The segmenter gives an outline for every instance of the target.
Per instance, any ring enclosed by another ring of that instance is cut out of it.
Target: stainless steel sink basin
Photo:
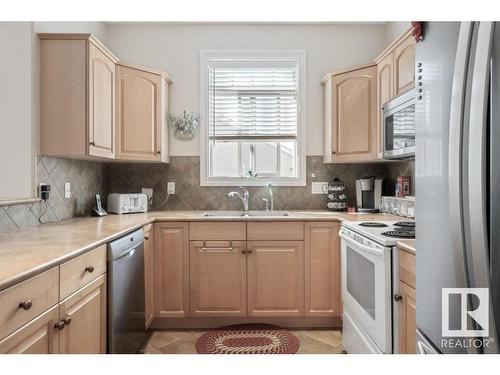
[[[289,213],[285,211],[209,211],[202,213],[202,217],[278,217],[289,216]]]

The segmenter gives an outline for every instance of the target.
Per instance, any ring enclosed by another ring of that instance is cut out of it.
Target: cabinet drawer
[[[61,300],[67,297],[72,293],[79,289],[106,272],[106,245],[103,245],[95,249],[72,260],[65,263],[60,266],[60,298]]]
[[[58,303],[58,267],[52,269],[29,279],[0,292],[0,339],[8,335]],[[25,303],[23,308],[22,303]]]
[[[300,241],[304,240],[304,227],[303,222],[249,222],[247,225],[247,232],[248,240],[289,240],[291,241],[296,240]]]
[[[246,223],[242,222],[191,222],[189,228],[189,240],[246,240]]]
[[[416,288],[416,260],[415,256],[403,250],[399,250],[400,260],[400,280],[404,282],[413,288]]]

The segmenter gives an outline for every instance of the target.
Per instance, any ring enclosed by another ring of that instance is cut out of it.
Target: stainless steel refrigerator
[[[416,149],[417,287],[417,351],[421,353],[499,353],[498,328],[500,324],[500,80],[500,22],[429,22],[424,24],[424,38],[416,47]],[[451,291],[442,288],[484,288],[481,295],[469,290]]]

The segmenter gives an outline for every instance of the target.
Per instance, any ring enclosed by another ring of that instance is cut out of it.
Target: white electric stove
[[[415,222],[407,219],[399,221],[361,222],[344,222],[339,233],[341,240],[342,281],[343,319],[343,343],[345,350],[349,353],[397,353],[398,343],[398,336],[395,331],[398,324],[397,307],[399,291],[399,253],[392,250],[398,240],[415,237]]]

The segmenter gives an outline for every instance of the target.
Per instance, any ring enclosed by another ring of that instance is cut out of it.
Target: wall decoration
[[[182,116],[174,116],[170,115],[169,120],[171,125],[174,129],[174,135],[177,139],[182,140],[191,140],[194,138],[197,127],[198,127],[200,115],[196,113],[184,111]]]

